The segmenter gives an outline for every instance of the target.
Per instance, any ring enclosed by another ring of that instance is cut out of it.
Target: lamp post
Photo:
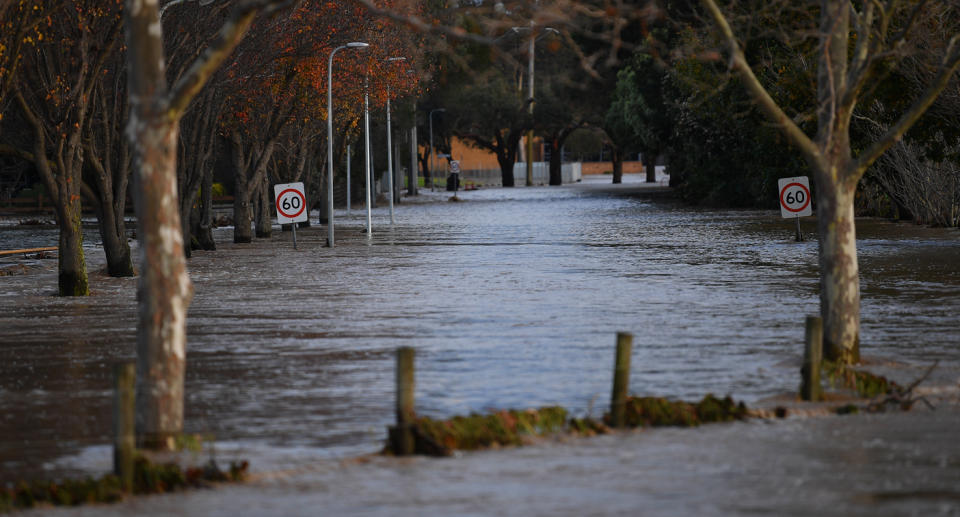
[[[390,220],[391,225],[395,223],[394,216],[394,176],[392,157],[391,124],[390,99],[390,89],[389,82],[387,82],[386,118],[387,128],[387,151],[388,173],[389,204]],[[396,62],[405,61],[406,57],[391,57],[386,60],[388,62]]]
[[[418,161],[417,154],[418,150],[417,139],[416,108],[416,100],[413,101],[413,120],[409,135],[410,145],[410,167],[408,175],[408,195],[418,195]]]
[[[349,143],[347,146],[347,150],[346,177],[346,210],[349,215],[351,208],[351,146]]]
[[[530,117],[532,122],[534,114],[534,67],[535,45],[536,37],[534,29],[534,21],[530,20],[530,29],[531,33],[529,41],[528,55],[528,89],[529,93],[528,100],[528,108]],[[525,186],[532,186],[533,168],[533,130],[532,126],[527,130],[526,141],[526,171]]]
[[[368,238],[372,236],[372,220],[371,205],[372,201],[371,190],[371,167],[369,127],[369,102],[368,97],[369,83],[368,78],[369,74],[365,74],[364,101],[364,134],[365,142],[364,149],[365,171],[366,209],[366,223],[367,221],[366,231]]]
[[[434,191],[434,185],[435,181],[434,172],[434,160],[435,150],[433,142],[432,117],[435,112],[445,112],[444,108],[431,109],[428,115],[430,138],[430,175],[431,191]]]
[[[334,56],[337,51],[346,48],[365,48],[370,45],[365,42],[351,42],[336,48],[330,53],[328,60],[328,80],[327,119],[328,144],[327,148],[328,154],[327,203],[328,229],[328,247],[334,247],[334,228],[333,205],[333,132],[332,126],[333,116],[332,93],[332,65]]]
[[[532,121],[534,113],[534,68],[535,42],[546,33],[560,34],[558,30],[550,27],[545,27],[539,37],[536,32],[535,22],[531,19],[529,27],[511,27],[511,33],[517,33],[524,31],[530,31],[530,38],[528,44],[528,111]],[[526,173],[525,186],[532,186],[533,166],[532,156],[533,152],[533,128],[527,130],[526,139]]]

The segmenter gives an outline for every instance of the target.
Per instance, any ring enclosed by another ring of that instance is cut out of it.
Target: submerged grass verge
[[[526,410],[504,410],[488,414],[472,414],[468,416],[456,416],[447,420],[436,420],[426,417],[418,417],[413,424],[414,448],[415,454],[434,456],[448,456],[459,450],[475,450],[505,446],[520,446],[539,436],[564,433],[586,436],[609,433],[609,415],[605,415],[603,421],[587,418],[568,418],[567,409],[554,406]],[[729,396],[721,400],[709,394],[701,402],[691,403],[652,397],[627,397],[627,427],[668,426],[697,426],[704,423],[721,422],[747,418],[747,407],[741,402],[736,404]],[[395,452],[389,439],[384,453],[391,454]]]
[[[673,401],[660,397],[628,397],[626,403],[625,422],[628,427],[644,427],[673,426],[690,427],[708,423],[723,422],[746,419],[747,409],[743,402],[734,402],[730,396],[720,399],[709,393],[701,401],[694,403],[682,401]],[[609,423],[609,415],[605,415],[604,421]]]
[[[119,501],[125,495],[119,479],[111,473],[96,479],[90,478],[57,482],[48,481],[22,482],[12,489],[0,488],[0,513],[46,505],[73,506],[89,503],[110,503]],[[204,466],[184,469],[175,464],[154,464],[142,456],[135,463],[133,494],[157,494],[191,488],[205,488],[216,482],[228,482],[241,481],[247,476],[248,462],[231,463],[225,472],[212,460]]]
[[[830,362],[824,362],[823,368],[832,386],[838,385],[855,391],[861,398],[871,398],[883,395],[888,395],[898,392],[903,392],[904,388],[882,376],[876,375],[866,371],[854,369],[844,365]]]
[[[566,425],[567,411],[563,408],[555,406],[524,410],[504,410],[485,415],[473,414],[466,416],[456,416],[447,420],[435,420],[428,417],[417,417],[413,425],[414,445],[414,453],[434,456],[449,456],[456,450],[475,450],[503,446],[523,445],[525,439],[563,431]],[[388,443],[385,453],[393,453],[392,445]]]

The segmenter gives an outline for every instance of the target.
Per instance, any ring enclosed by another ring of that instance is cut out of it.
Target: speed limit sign
[[[782,178],[778,180],[779,192],[779,200],[782,217],[787,218],[803,217],[812,215],[812,198],[809,185],[808,177],[802,176],[803,177]]]
[[[275,185],[275,204],[277,212],[278,224],[285,224],[301,222],[308,220],[308,216],[304,191],[304,185],[301,181],[296,183],[280,184]]]

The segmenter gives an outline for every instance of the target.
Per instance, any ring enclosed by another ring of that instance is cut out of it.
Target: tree
[[[567,139],[576,131],[587,126],[589,121],[595,119],[596,103],[584,90],[582,79],[570,71],[577,69],[573,51],[558,37],[550,37],[536,47],[538,72],[534,75],[537,79],[533,124],[542,137],[549,153],[549,185],[562,185],[562,150]],[[545,31],[543,35],[552,35],[551,31]]]
[[[614,98],[607,113],[608,127],[621,127],[629,133],[633,146],[642,153],[647,182],[656,182],[655,170],[656,160],[665,149],[672,129],[671,121],[666,108],[666,99],[663,91],[670,82],[667,72],[653,56],[646,52],[637,52],[627,67],[618,72]]]
[[[89,290],[85,259],[82,247],[81,208],[82,176],[84,165],[84,136],[91,115],[93,94],[109,57],[118,42],[121,28],[121,17],[116,2],[77,0],[49,12],[44,21],[45,29],[37,38],[35,51],[23,54],[19,71],[12,85],[13,94],[24,118],[32,129],[32,158],[54,204],[59,228],[58,275],[58,292],[64,296],[87,295]]]
[[[178,198],[185,245],[183,250],[189,259],[193,249],[215,250],[216,246],[212,234],[212,191],[214,163],[218,149],[216,125],[224,105],[224,95],[220,94],[223,73],[212,75],[203,90],[190,104],[181,119],[177,163]],[[168,86],[180,80],[200,53],[209,46],[228,13],[230,4],[226,2],[206,5],[202,2],[181,2],[167,2],[161,12],[164,41],[164,51],[167,61],[166,75]]]
[[[368,49],[337,53],[333,83],[336,104],[334,126],[341,129],[336,137],[335,157],[341,156],[345,141],[343,131],[354,129],[362,111],[364,84],[369,76],[371,109],[375,110],[386,102],[386,84],[394,97],[408,91],[418,82],[401,67],[386,62],[387,57],[406,56],[413,63],[416,56],[412,38],[401,33],[381,20],[374,19],[364,7],[328,2],[309,1],[300,3],[288,15],[258,29],[254,39],[248,40],[227,69],[227,81],[223,86],[227,96],[228,107],[220,121],[221,130],[229,139],[236,177],[234,188],[235,242],[248,242],[253,239],[249,226],[253,216],[252,209],[257,207],[257,236],[265,236],[269,229],[271,203],[267,186],[271,166],[276,163],[273,156],[281,146],[289,156],[294,147],[306,146],[301,164],[306,164],[310,155],[325,154],[325,145],[316,146],[321,135],[325,135],[328,57],[333,49],[350,41],[360,40],[372,44]],[[304,137],[299,141],[283,141],[292,132]],[[325,161],[313,158],[312,163],[321,164]]]
[[[192,295],[192,287],[185,265],[183,236],[177,201],[176,156],[179,121],[190,102],[242,38],[259,12],[276,10],[286,2],[262,0],[241,1],[220,31],[217,39],[195,62],[188,71],[168,92],[157,3],[127,0],[125,10],[129,89],[131,112],[128,133],[133,151],[133,166],[136,182],[136,205],[142,261],[138,295],[137,370],[137,425],[141,446],[155,448],[165,448],[174,446],[174,437],[182,432],[186,337],[186,314]]]
[[[727,19],[714,0],[701,0],[716,26],[728,52],[730,68],[740,79],[762,111],[803,155],[808,163],[816,182],[819,250],[821,315],[823,319],[825,356],[843,363],[859,362],[860,296],[855,234],[854,199],[858,183],[868,168],[912,127],[948,84],[960,64],[960,34],[951,33],[932,78],[924,89],[885,132],[866,147],[854,153],[850,139],[851,120],[860,100],[910,48],[913,32],[923,30],[923,24],[939,25],[938,20],[957,19],[956,7],[951,4],[930,2],[866,2],[858,5],[845,0],[822,0],[818,14],[819,26],[807,28],[815,30],[817,39],[816,135],[808,136],[771,96],[758,79]]]
[[[84,131],[83,148],[85,157],[82,189],[84,196],[93,207],[96,214],[103,247],[107,261],[108,275],[115,277],[125,277],[135,275],[130,247],[126,233],[125,213],[130,172],[130,153],[129,140],[123,135],[123,126],[127,121],[129,110],[126,93],[126,76],[123,72],[123,55],[119,52],[114,52],[94,90],[92,100],[93,112]]]
[[[514,167],[521,137],[530,124],[530,120],[526,112],[526,104],[517,94],[512,83],[494,69],[483,75],[475,77],[452,95],[444,104],[449,106],[447,115],[453,119],[453,134],[478,148],[488,150],[495,154],[501,170],[502,184],[505,188],[514,186]]]

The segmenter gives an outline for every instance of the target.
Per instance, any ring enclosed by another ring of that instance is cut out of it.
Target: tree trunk
[[[115,214],[113,203],[109,200],[96,200],[97,205],[96,210],[98,221],[98,225],[107,262],[108,274],[112,277],[127,277],[134,276],[130,247],[126,237],[126,232],[123,214]]]
[[[173,448],[175,437],[182,432],[186,341],[186,315],[193,292],[184,257],[183,234],[178,207],[176,156],[178,137],[178,120],[168,115],[164,63],[157,8],[157,4],[128,0],[124,12],[126,17],[131,114],[128,131],[133,149],[133,165],[136,178],[136,203],[142,264],[138,291],[137,374],[137,424],[140,446],[150,448]]]
[[[408,171],[408,195],[418,195],[417,160],[417,133],[416,124],[414,123],[410,130],[410,155],[411,159],[410,163],[410,167]]]
[[[424,178],[425,182],[425,188],[431,187],[431,175],[429,167],[430,165],[430,153],[428,145],[424,151],[423,155],[419,155],[420,157],[420,163],[422,170],[422,174]]]
[[[181,194],[183,197],[180,204],[180,216],[182,227],[185,257],[190,258],[192,253],[194,237],[192,233],[191,216],[199,194],[199,187],[203,177],[194,172],[182,175],[182,179],[186,180],[186,186],[177,181],[182,188]]]
[[[613,146],[611,154],[611,162],[613,170],[613,174],[612,184],[618,184],[622,183],[624,152],[619,147]]]
[[[549,141],[550,149],[549,174],[549,185],[554,186],[562,185],[562,153],[561,149],[562,145],[562,141],[558,138],[554,138]]]
[[[400,155],[400,146],[399,142],[393,142],[393,177],[392,179],[394,202],[396,204],[401,202],[401,192],[403,179],[402,176],[402,171]]]
[[[651,152],[644,152],[642,156],[643,166],[646,173],[646,183],[656,183],[656,165],[657,153]]]
[[[258,198],[256,220],[255,230],[257,238],[271,238],[272,234],[272,214],[271,209],[273,205],[271,193],[269,186],[269,178],[264,177],[257,190],[256,194]]]
[[[234,243],[251,243],[253,238],[251,227],[252,219],[251,194],[247,187],[247,183],[242,173],[236,169],[235,175],[234,207],[233,211],[234,215]]]
[[[59,229],[58,278],[59,295],[64,296],[85,296],[89,294],[89,287],[84,255],[82,247],[83,239],[81,223],[81,204],[79,196],[72,196],[72,200],[63,205],[57,207]]]
[[[859,363],[859,336],[860,296],[854,212],[855,182],[824,188],[820,186],[831,182],[821,174],[817,180],[817,221],[820,252],[819,256],[821,316],[823,320],[823,338],[824,358],[849,364]]]
[[[118,78],[109,94],[104,84],[99,84],[94,90],[94,109],[98,114],[88,128],[84,140],[83,193],[94,208],[107,262],[108,274],[113,277],[129,277],[135,274],[128,240],[126,234],[125,212],[128,181],[130,176],[129,142],[124,134],[122,124],[129,118],[129,106],[125,87]]]
[[[514,164],[515,160],[511,157],[498,153],[497,159],[501,169],[502,187],[515,187],[514,172]]]
[[[200,249],[210,251],[216,250],[216,245],[212,234],[213,224],[213,217],[212,213],[213,199],[212,189],[213,183],[213,172],[212,168],[204,169],[201,192],[200,220],[196,236]]]

